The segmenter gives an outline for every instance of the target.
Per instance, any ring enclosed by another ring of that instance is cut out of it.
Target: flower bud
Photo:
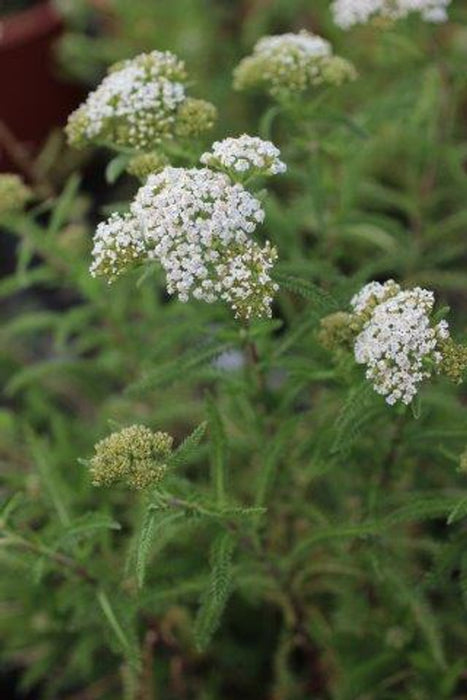
[[[8,214],[21,211],[32,196],[30,188],[25,185],[21,178],[16,174],[0,174],[0,215]]]
[[[139,490],[159,483],[163,478],[167,469],[166,462],[170,455],[173,441],[171,436],[162,432],[153,432],[147,427],[140,425],[132,425],[108,436],[95,445],[95,453],[90,462],[90,470],[93,486],[108,486],[118,483],[122,483],[133,489]]]
[[[180,105],[177,111],[175,125],[175,134],[179,137],[183,138],[196,137],[209,130],[212,129],[217,119],[217,108],[211,103],[202,99],[186,98]]]
[[[164,169],[169,164],[169,160],[163,153],[156,151],[144,154],[139,154],[133,157],[129,162],[126,169],[128,173],[137,177],[143,181],[152,173],[157,173]]]

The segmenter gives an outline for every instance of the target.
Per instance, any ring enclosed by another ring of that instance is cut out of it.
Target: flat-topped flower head
[[[233,184],[227,175],[207,169],[188,169],[167,167],[160,174],[150,175],[145,185],[140,189],[132,206],[132,213],[138,220],[143,232],[149,258],[158,259],[166,273],[168,293],[177,295],[184,303],[191,297],[210,303],[220,300],[229,303],[237,317],[245,317],[270,315],[270,305],[275,287],[268,274],[275,258],[275,250],[268,244],[263,250],[249,238],[265,218],[261,203],[240,184]]]
[[[235,180],[240,180],[244,178],[256,175],[273,175],[285,172],[287,167],[280,159],[280,151],[272,142],[263,140],[261,138],[244,134],[236,138],[231,137],[213,143],[211,151],[203,153],[200,159],[201,163],[211,168],[225,171]]]
[[[243,59],[234,71],[234,87],[239,90],[252,89],[262,89],[274,96],[286,95],[300,93],[323,84],[338,84],[356,77],[355,69],[349,62],[339,58],[339,70],[332,71],[332,66],[337,57],[333,56],[331,45],[324,39],[303,29],[298,34],[288,33],[281,35],[264,37],[257,42],[251,55]]]
[[[164,139],[173,137],[176,128],[178,112],[186,99],[186,88],[187,76],[183,62],[169,52],[153,51],[115,65],[94,92],[90,93],[86,101],[70,116],[67,127],[67,132],[70,143],[78,147],[91,143],[101,143],[115,147],[143,151],[152,150],[155,145]]]
[[[122,274],[143,261],[147,257],[145,243],[137,220],[130,214],[122,215],[112,214],[108,220],[99,224],[95,234],[92,254],[93,261],[89,270],[94,277],[103,277],[110,283]]]
[[[383,293],[384,284],[377,288],[373,287],[372,299],[378,293],[383,300],[375,305],[362,330],[355,339],[354,352],[357,363],[366,365],[366,377],[371,381],[376,392],[385,396],[388,403],[393,404],[399,401],[408,405],[417,393],[420,383],[438,369],[443,357],[439,344],[449,337],[448,325],[444,320],[434,325],[430,317],[434,304],[434,296],[432,292],[418,287],[385,297]]]
[[[387,20],[391,22],[406,17],[411,13],[418,12],[425,21],[435,23],[445,22],[447,18],[447,8],[452,0],[335,0],[332,4],[332,11],[335,23],[343,29],[348,29],[354,25],[367,23],[373,20]]]
[[[21,178],[15,174],[6,173],[0,175],[0,216],[21,211],[33,195],[30,188],[26,186]]]
[[[90,462],[90,470],[93,486],[108,486],[118,483],[122,483],[137,490],[156,485],[163,479],[167,468],[166,463],[171,453],[173,441],[171,436],[163,432],[154,432],[142,425],[132,425],[110,435],[99,442],[95,446],[95,453]]]

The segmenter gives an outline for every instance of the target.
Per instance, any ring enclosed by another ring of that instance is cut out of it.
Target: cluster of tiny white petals
[[[335,23],[343,29],[348,29],[354,25],[366,23],[376,17],[380,17],[395,20],[407,17],[411,12],[419,12],[425,21],[436,23],[446,22],[447,18],[447,8],[452,0],[333,0],[332,10]]]
[[[273,143],[254,136],[244,134],[236,138],[228,138],[213,143],[211,151],[203,153],[200,159],[201,163],[212,168],[223,169],[235,176],[255,173],[265,175],[272,175],[286,172],[287,166],[280,159],[280,151]]]
[[[422,381],[430,376],[442,359],[442,355],[438,348],[438,342],[449,337],[448,325],[444,320],[433,326],[430,317],[434,304],[433,292],[417,287],[409,290],[397,292],[377,304],[355,340],[354,352],[357,363],[366,365],[366,378],[371,381],[376,392],[385,396],[388,403],[393,404],[400,401],[408,405],[413,399]],[[384,298],[383,285],[371,288],[371,294]],[[368,308],[364,303],[364,295],[361,299],[354,301],[354,305],[360,308]]]
[[[149,257],[159,260],[166,273],[168,293],[177,294],[181,301],[187,301],[190,296],[211,303],[220,300],[228,301],[238,316],[267,315],[274,286],[268,274],[276,253],[269,245],[262,249],[249,238],[265,217],[261,203],[240,184],[233,184],[227,175],[207,169],[189,169],[168,167],[159,173],[151,175],[138,192],[131,208],[141,227]]]
[[[267,36],[263,37],[256,43],[253,53],[265,56],[275,57],[282,54],[284,63],[290,62],[290,52],[297,53],[306,59],[323,57],[331,54],[331,46],[326,40],[319,36],[303,30],[298,33],[287,33],[280,35]]]
[[[103,140],[114,144],[128,146],[143,150],[157,142],[164,136],[169,136],[174,123],[177,107],[185,100],[185,88],[183,83],[185,72],[183,64],[170,52],[153,51],[117,65],[104,79],[97,89],[90,94],[84,104],[71,116],[68,129],[71,140]]]
[[[89,269],[93,277],[100,276],[107,278],[107,282],[111,282],[137,262],[143,261],[146,254],[146,249],[140,228],[136,219],[131,214],[121,215],[113,213],[108,220],[100,223],[94,236],[92,256],[93,261]]]
[[[400,287],[394,280],[390,279],[383,284],[377,281],[373,281],[364,286],[357,294],[352,297],[350,304],[354,312],[359,314],[365,311],[373,305],[380,303],[384,300],[400,291]]]

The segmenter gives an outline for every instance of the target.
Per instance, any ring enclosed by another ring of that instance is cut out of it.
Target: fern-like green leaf
[[[191,461],[193,454],[194,454],[206,431],[207,422],[203,422],[198,426],[195,429],[178,447],[171,456],[168,462],[168,466],[173,467],[179,467]]]
[[[371,385],[365,381],[350,391],[344,404],[334,424],[334,429],[335,437],[331,449],[331,453],[344,455],[348,454],[353,444],[360,434],[363,428],[373,416],[373,412],[369,411],[368,408],[373,392]]]
[[[303,297],[311,301],[316,309],[323,315],[339,310],[339,305],[336,299],[331,294],[317,286],[313,282],[279,272],[274,272],[274,280],[282,287],[293,293]]]
[[[213,543],[210,559],[211,569],[208,586],[203,595],[195,623],[195,638],[197,646],[200,650],[204,650],[209,644],[212,637],[219,625],[222,614],[233,587],[232,580],[232,559],[235,543],[232,533],[222,533]]]
[[[144,517],[137,544],[136,553],[136,576],[139,587],[143,587],[145,579],[146,569],[151,547],[159,532],[169,530],[173,523],[183,517],[183,513],[176,512],[157,511],[150,507]]]
[[[228,343],[212,343],[188,352],[183,356],[175,360],[162,365],[153,370],[140,380],[137,381],[127,387],[126,392],[131,396],[145,393],[158,387],[184,380],[196,370],[210,362],[230,347]]]

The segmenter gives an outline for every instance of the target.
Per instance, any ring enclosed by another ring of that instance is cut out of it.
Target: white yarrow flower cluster
[[[355,339],[354,352],[357,363],[366,365],[366,377],[371,381],[376,392],[385,396],[388,403],[393,404],[398,401],[409,404],[417,393],[420,383],[431,375],[442,360],[442,356],[438,346],[438,342],[449,337],[448,325],[444,320],[433,326],[430,317],[434,304],[434,293],[418,287],[402,292],[399,286],[391,280],[384,285],[370,282],[352,301],[352,306],[357,313],[369,313],[369,319],[365,321],[363,328]]]
[[[270,306],[276,286],[268,275],[277,253],[269,244],[262,249],[249,238],[264,218],[264,212],[260,202],[239,184],[233,184],[227,175],[206,169],[188,169],[167,167],[160,173],[149,177],[145,185],[140,189],[132,206],[132,213],[138,220],[143,233],[149,257],[158,259],[167,274],[167,286],[169,293],[176,293],[181,301],[187,301],[190,296],[211,303],[217,300],[225,301],[231,305],[237,316],[245,318],[270,314]]]
[[[174,128],[177,109],[185,99],[185,89],[186,73],[184,65],[178,58],[169,52],[154,51],[147,54],[143,54],[114,66],[95,91],[90,94],[85,102],[70,117],[67,130],[71,144],[80,146],[90,141],[100,141],[119,146],[129,147],[139,150],[145,150],[157,143],[164,137],[170,137]]]
[[[131,214],[121,215],[113,213],[108,220],[100,223],[94,236],[94,242],[92,254],[93,261],[89,269],[93,277],[105,277],[109,283],[113,281],[121,274],[133,266],[143,261],[146,256],[146,246],[137,221]]]
[[[280,161],[280,151],[273,143],[254,136],[244,134],[236,138],[227,138],[221,141],[214,142],[210,152],[203,153],[200,159],[201,163],[211,168],[225,170],[234,177],[256,174],[261,175],[273,175],[285,172],[287,168],[284,162]]]
[[[428,22],[439,23],[447,21],[447,8],[451,0],[335,0],[332,4],[332,10],[335,23],[343,29],[348,29],[354,25],[368,23],[372,18],[380,17],[391,20],[395,20],[407,17],[411,12],[419,12],[424,20]]]

